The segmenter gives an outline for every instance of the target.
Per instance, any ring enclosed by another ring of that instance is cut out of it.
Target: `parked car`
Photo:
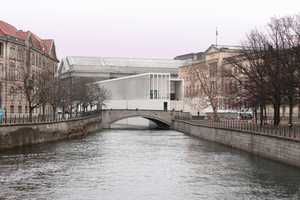
[[[58,114],[62,114],[62,112],[63,114],[62,109],[57,109]]]

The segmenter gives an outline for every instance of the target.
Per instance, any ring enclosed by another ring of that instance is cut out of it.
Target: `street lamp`
[[[5,116],[5,125],[6,123],[7,115],[6,108],[4,106]]]

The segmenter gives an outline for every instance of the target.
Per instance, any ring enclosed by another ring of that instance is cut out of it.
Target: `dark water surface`
[[[238,150],[189,136],[182,133],[170,130],[163,131],[159,130],[121,130],[111,129],[78,138],[42,144],[0,152],[0,199],[127,199],[300,199],[300,169],[291,167]]]

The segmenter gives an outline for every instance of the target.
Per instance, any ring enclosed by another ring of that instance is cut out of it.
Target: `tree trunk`
[[[219,121],[220,120],[217,112],[217,109],[214,105],[213,109],[214,115],[214,121]]]
[[[42,121],[45,121],[45,105],[43,105],[42,108]]]
[[[290,106],[289,111],[289,127],[292,128],[292,123],[293,109],[293,103],[289,103],[291,104],[288,106]]]
[[[274,125],[279,125],[280,123],[280,104],[276,103],[274,105]]]
[[[264,106],[262,105],[260,105],[260,125],[262,126],[264,122],[264,116],[263,112]]]
[[[34,108],[32,108],[29,104],[29,122],[32,122],[32,112]]]

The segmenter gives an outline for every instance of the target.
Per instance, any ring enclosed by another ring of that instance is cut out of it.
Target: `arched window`
[[[10,92],[10,99],[13,100],[14,98],[14,89],[15,88],[11,87]]]
[[[12,58],[15,58],[15,48],[12,48]]]
[[[14,48],[10,47],[10,58],[13,58],[13,49]]]

